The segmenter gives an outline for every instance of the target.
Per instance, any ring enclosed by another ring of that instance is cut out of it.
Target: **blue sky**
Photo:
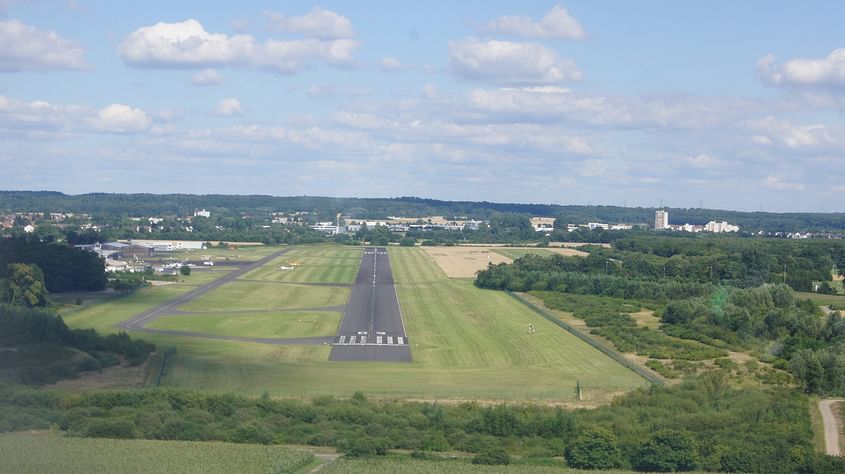
[[[845,35],[841,30],[844,2],[729,1],[409,2],[141,2],[0,0],[0,189],[48,189],[74,193],[98,191],[357,196],[420,196],[446,199],[643,206],[704,207],[776,211],[845,211]]]

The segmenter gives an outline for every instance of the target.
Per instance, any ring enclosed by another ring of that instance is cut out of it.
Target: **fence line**
[[[624,357],[620,352],[603,344],[563,321],[546,310],[537,306],[522,296],[507,290],[509,295],[546,319],[567,331],[614,360],[654,384],[661,385],[665,383],[663,379],[649,372],[643,368]]]
[[[158,373],[155,379],[155,386],[157,387],[161,385],[161,381],[166,369],[166,365],[168,361],[172,356],[176,354],[177,350],[174,348],[169,348],[163,353],[161,363],[159,368]]]

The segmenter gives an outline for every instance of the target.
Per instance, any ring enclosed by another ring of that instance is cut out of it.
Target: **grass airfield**
[[[168,368],[162,385],[210,391],[286,397],[325,395],[348,396],[359,390],[372,397],[427,399],[558,400],[573,399],[576,380],[584,386],[587,400],[601,401],[616,393],[645,384],[641,378],[538,315],[503,292],[478,289],[468,280],[449,279],[426,253],[418,248],[390,247],[391,263],[414,361],[410,363],[328,362],[329,346],[279,346],[157,334],[135,334],[165,347],[176,347],[178,351]],[[328,308],[344,304],[358,269],[362,248],[319,245],[300,247],[178,309],[194,313],[162,317],[148,327],[226,335],[285,338],[334,335],[341,313]],[[64,316],[72,327],[94,327],[102,332],[115,332],[113,325],[149,307],[184,293],[209,276],[197,271],[180,284],[141,290],[133,295],[82,308]],[[534,324],[537,334],[527,334],[528,323]]]

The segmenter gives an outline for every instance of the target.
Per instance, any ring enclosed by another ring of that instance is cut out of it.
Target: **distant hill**
[[[239,213],[306,211],[313,212],[325,219],[333,219],[337,212],[360,218],[382,218],[388,216],[401,216],[410,217],[431,215],[464,216],[484,220],[494,213],[515,213],[559,218],[570,223],[603,222],[653,224],[655,208],[607,206],[597,206],[459,201],[446,201],[414,197],[380,198],[340,198],[313,196],[292,196],[286,197],[262,195],[123,194],[99,193],[72,195],[49,191],[0,191],[0,212],[66,212],[117,215],[148,216],[159,215],[188,215],[198,208]],[[751,232],[762,230],[773,232],[814,231],[845,231],[845,213],[793,213],[747,212],[712,209],[698,209],[668,208],[672,224],[703,224],[710,220],[725,220]]]

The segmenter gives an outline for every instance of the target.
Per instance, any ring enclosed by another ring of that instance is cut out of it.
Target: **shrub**
[[[610,469],[620,467],[622,463],[622,458],[616,436],[605,428],[597,427],[588,429],[578,436],[566,450],[566,459],[569,466],[581,469]]]
[[[490,448],[483,451],[477,455],[472,459],[472,464],[483,465],[507,465],[511,463],[510,455],[501,447],[493,447],[495,448]]]
[[[692,471],[698,466],[699,460],[698,443],[689,432],[665,429],[656,432],[639,448],[632,459],[634,467],[640,471],[661,472]]]

